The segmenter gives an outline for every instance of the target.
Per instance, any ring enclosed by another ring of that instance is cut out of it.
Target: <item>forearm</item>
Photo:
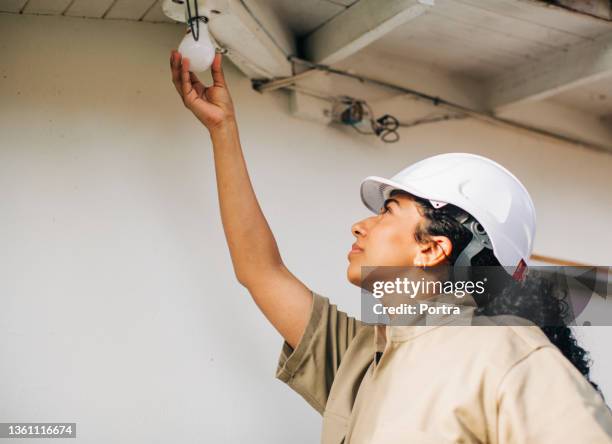
[[[251,183],[239,140],[238,128],[234,119],[211,131],[218,195],[222,221],[236,276],[244,284],[253,276],[263,272],[266,268],[282,266],[282,260],[276,242],[258,202]]]

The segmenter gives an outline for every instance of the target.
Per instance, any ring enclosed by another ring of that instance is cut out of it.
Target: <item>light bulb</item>
[[[199,37],[197,42],[194,38],[189,27],[184,37],[179,46],[179,51],[181,55],[188,58],[190,62],[190,71],[205,71],[211,66],[215,55],[215,48],[211,41],[208,30],[208,26],[204,22],[199,22]]]

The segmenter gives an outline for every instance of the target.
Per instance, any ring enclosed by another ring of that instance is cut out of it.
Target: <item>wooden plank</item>
[[[338,15],[310,34],[303,41],[303,46],[307,59],[316,63],[333,64],[353,54],[399,26],[425,13],[430,6],[425,0],[387,0],[383,2],[376,0],[361,0],[350,7],[344,12]]]
[[[162,0],[157,0],[153,6],[149,9],[142,19],[142,21],[158,23],[160,22],[165,23],[179,23],[171,19],[164,14],[162,8]]]
[[[485,78],[508,69],[527,60],[527,55],[514,52],[499,50],[496,38],[486,39],[480,34],[471,32],[470,27],[465,25],[457,26],[444,17],[429,12],[405,26],[400,27],[368,47],[363,51],[378,51],[393,59],[408,59],[433,65],[453,73],[462,72],[476,78]]]
[[[0,3],[0,11],[4,12],[19,13],[27,2],[27,0],[2,0]]]
[[[454,0],[461,3],[467,4],[492,12],[542,26],[556,31],[568,33],[579,37],[588,38],[592,38],[610,31],[612,23],[607,23],[603,20],[597,20],[556,7],[551,7],[541,2],[533,0]]]
[[[72,0],[29,0],[24,9],[22,13],[29,14],[42,14],[57,15],[62,14],[65,10],[70,4]]]
[[[595,80],[606,77],[612,77],[612,32],[591,41],[587,41],[573,46],[564,51],[556,51],[537,61],[521,66],[504,74],[500,77],[490,80],[489,104],[494,110],[517,103],[544,99],[576,86],[583,85]]]
[[[528,61],[531,54],[543,51],[549,51],[553,48],[532,42],[520,41],[513,37],[469,22],[460,20],[450,15],[443,15],[435,10],[424,18],[430,21],[437,19],[435,25],[428,27],[427,32],[431,35],[442,34],[448,36],[450,47],[454,49],[459,49],[469,47],[473,55],[495,62],[499,62],[506,66]],[[424,26],[427,24],[416,21],[409,26]],[[422,41],[418,43],[426,47],[428,41]]]
[[[286,48],[294,46],[294,42],[288,39],[292,35],[286,31],[280,32],[282,22],[276,21],[276,17],[256,15],[255,10],[251,10],[247,4],[240,0],[228,0],[226,6],[218,5],[220,13],[210,20],[209,30],[222,46],[228,49],[228,57],[248,76],[261,78],[284,77],[289,76],[293,73],[287,56],[295,51],[287,52]],[[269,25],[274,22],[274,26]]]
[[[480,30],[493,32],[503,36],[510,42],[514,42],[514,47],[520,47],[526,45],[540,47],[545,49],[558,48],[583,41],[585,38],[567,32],[554,29],[539,24],[502,14],[494,10],[494,8],[488,9],[453,0],[436,0],[436,8],[432,12]]]
[[[105,15],[105,18],[110,19],[116,19],[139,20],[146,14],[148,10],[155,2],[155,0],[118,0]]]
[[[400,58],[390,57],[378,51],[372,51],[368,48],[338,63],[337,68],[356,72],[360,75],[412,89],[434,96],[444,97],[445,99],[473,109],[485,110],[482,82],[471,79],[425,63],[418,63],[405,57]],[[333,79],[339,79],[333,85],[335,89],[329,90],[334,94],[346,94],[362,98],[367,90],[375,89],[369,93],[367,100],[379,100],[386,94],[398,95],[395,91],[355,80],[351,81],[343,77],[333,76]],[[316,85],[311,85],[308,81],[299,83],[316,88]],[[408,100],[412,103],[413,99],[411,96]],[[380,95],[374,99],[373,94]],[[409,104],[408,109],[413,105]]]
[[[250,9],[257,9],[266,15],[278,15],[297,38],[304,36],[323,24],[332,17],[343,12],[346,8],[346,6],[324,0],[297,0],[292,1],[284,0],[269,0],[263,1],[243,0],[248,4]],[[258,17],[263,17],[264,15],[257,14]]]
[[[530,258],[535,261],[546,263],[551,265],[555,265],[577,267],[595,267],[595,266],[579,262],[559,258],[540,254],[536,253],[533,253]],[[610,273],[612,270],[607,267],[597,267],[605,270],[605,273]]]
[[[580,0],[558,0],[559,5],[566,7],[575,11],[591,15],[609,20],[612,19],[612,0],[592,0],[588,1]]]
[[[112,6],[114,0],[98,0],[94,1],[90,0],[75,0],[65,13],[66,16],[98,18],[102,17],[107,10]]]
[[[577,87],[554,96],[554,101],[583,111],[589,113],[601,116],[602,122],[608,126],[612,133],[612,122],[602,117],[612,113],[612,77],[605,77],[597,81],[594,81],[585,86]]]

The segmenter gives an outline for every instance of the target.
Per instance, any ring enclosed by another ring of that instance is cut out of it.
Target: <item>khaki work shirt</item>
[[[601,397],[537,326],[486,325],[482,326],[455,325],[452,316],[436,325],[376,326],[365,324],[341,311],[325,297],[314,292],[310,317],[302,338],[295,350],[284,341],[277,369],[276,376],[298,393],[323,416],[322,444],[390,444],[401,443],[424,444],[467,443],[517,444],[534,443],[612,444],[612,414]],[[380,330],[385,328],[386,340]]]

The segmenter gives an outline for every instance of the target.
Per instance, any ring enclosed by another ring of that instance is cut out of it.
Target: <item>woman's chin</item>
[[[361,276],[361,272],[360,267],[356,267],[349,264],[347,271],[347,280],[354,285],[359,286],[360,286]]]

